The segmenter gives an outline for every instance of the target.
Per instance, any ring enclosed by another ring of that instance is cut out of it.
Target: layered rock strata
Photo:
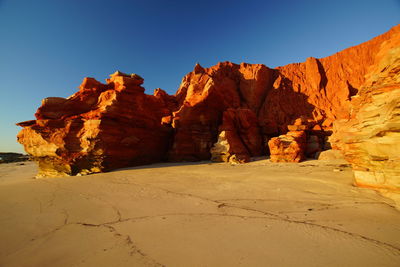
[[[303,118],[311,124],[306,141],[300,146],[306,156],[313,156],[331,143],[335,148],[348,149],[339,138],[332,138],[329,143],[324,142],[332,130],[332,124],[336,121],[352,121],[357,125],[356,116],[364,102],[356,99],[370,99],[370,103],[381,100],[373,96],[381,89],[385,99],[396,99],[392,83],[386,80],[387,69],[397,72],[397,68],[387,68],[394,62],[382,60],[388,53],[399,54],[393,48],[398,43],[400,26],[396,26],[390,31],[367,42],[322,59],[309,58],[304,62],[271,69],[261,64],[234,64],[226,61],[209,68],[204,68],[197,64],[192,72],[185,76],[176,94],[170,95],[158,88],[153,95],[144,95],[143,80],[139,75],[129,75],[117,72],[104,85],[92,78],[85,78],[78,92],[68,98],[46,98],[36,113],[36,120],[19,123],[24,129],[18,134],[18,139],[24,146],[26,151],[39,161],[41,175],[59,175],[95,172],[165,160],[174,161],[214,160],[245,162],[254,157],[268,153],[267,141],[277,136],[287,134],[289,125],[297,118]],[[367,87],[367,80],[372,81],[372,75],[376,82]],[[397,127],[388,119],[390,127]]]
[[[269,149],[271,156],[270,158],[272,162],[299,162],[307,158],[317,158],[320,152],[324,149],[323,145],[328,133],[321,130],[321,127],[316,122],[311,119],[307,119],[304,117],[300,117],[294,121],[292,125],[287,125],[288,131],[286,134],[271,138],[268,142]]]
[[[173,145],[169,152],[169,159],[173,161],[202,160],[207,160],[211,158],[210,150],[217,140],[222,128],[227,127],[229,139],[236,144],[234,149],[248,154],[243,157],[249,157],[253,155],[261,155],[262,150],[251,147],[249,152],[244,152],[245,149],[238,147],[245,147],[249,141],[232,140],[240,136],[244,137],[243,133],[233,136],[233,128],[246,132],[249,123],[253,129],[252,132],[257,133],[259,129],[257,116],[263,102],[270,89],[275,78],[276,71],[259,64],[247,64],[243,63],[239,65],[228,62],[224,62],[210,68],[202,68],[199,64],[195,67],[194,71],[185,76],[179,89],[176,94],[176,98],[180,106],[178,110],[174,112],[171,125],[174,129]],[[258,139],[258,136],[254,136],[249,139]],[[246,128],[238,129],[242,126]]]
[[[357,95],[352,98],[351,118],[347,120],[339,120],[334,123],[334,133],[330,138],[336,149],[340,149],[343,153],[346,160],[352,164],[354,172],[355,184],[359,186],[375,188],[387,195],[395,197],[400,207],[400,89],[400,32],[396,31],[392,38],[381,45],[381,49],[375,58],[375,62],[371,68],[365,82]]]
[[[303,117],[295,120],[293,125],[289,125],[288,128],[289,132],[287,134],[272,138],[268,142],[270,153],[270,160],[273,162],[300,162],[306,158],[307,142],[307,136],[306,131],[310,128],[306,121]]]
[[[164,160],[168,149],[171,133],[170,127],[160,124],[162,117],[171,115],[170,106],[174,104],[163,91],[157,89],[154,96],[144,94],[143,79],[137,75],[127,75],[116,71],[104,85],[92,78],[85,78],[78,92],[66,99],[62,98],[47,98],[42,101],[42,105],[35,114],[36,120],[19,123],[24,129],[18,134],[18,141],[22,143],[26,151],[35,158],[39,165],[39,176],[58,176],[105,171],[117,168],[157,162]]]
[[[299,162],[305,159],[305,155],[304,152],[306,144],[306,135],[305,131],[289,131],[286,135],[281,135],[278,137],[272,138],[268,143],[270,150],[270,160],[273,162]]]

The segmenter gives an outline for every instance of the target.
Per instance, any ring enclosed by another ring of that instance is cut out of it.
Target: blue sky
[[[308,56],[325,57],[351,46],[359,44],[385,32],[400,22],[400,0],[388,0],[284,1],[240,1],[230,0],[174,1],[148,0],[144,1],[40,0],[0,0],[0,151],[24,151],[15,138],[20,128],[15,126],[16,122],[33,119],[42,98],[53,96],[66,97],[74,93],[85,76],[93,77],[102,82],[117,69],[129,73],[139,73],[145,80],[144,86],[148,94],[159,87],[172,94],[176,91],[184,75],[192,70],[196,62],[207,68],[221,61],[260,63],[273,67],[304,61]]]

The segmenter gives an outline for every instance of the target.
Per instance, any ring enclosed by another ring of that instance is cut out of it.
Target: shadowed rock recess
[[[346,159],[353,165],[357,184],[398,192],[400,169],[399,162],[400,128],[399,114],[400,93],[399,60],[400,24],[386,33],[360,45],[352,47],[322,59],[309,58],[304,62],[271,69],[261,64],[255,64],[223,62],[209,68],[204,68],[197,64],[192,72],[186,75],[175,95],[169,95],[161,89],[156,89],[153,95],[146,95],[142,86],[143,80],[139,75],[116,72],[103,84],[92,78],[85,78],[79,91],[66,99],[55,97],[46,98],[36,113],[36,120],[18,123],[23,129],[18,135],[18,140],[39,164],[39,176],[55,176],[85,174],[162,161],[186,161],[209,160],[237,163],[248,162],[251,157],[271,154],[271,161],[298,162],[306,157],[315,157],[321,151],[331,146],[342,151]]]

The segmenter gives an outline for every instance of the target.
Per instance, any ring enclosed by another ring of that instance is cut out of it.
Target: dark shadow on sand
[[[163,168],[179,166],[184,166],[203,165],[222,164],[228,164],[223,162],[202,161],[197,161],[195,162],[162,162],[136,166],[121,168],[109,171],[110,172],[122,171],[127,170],[145,169],[156,168]]]

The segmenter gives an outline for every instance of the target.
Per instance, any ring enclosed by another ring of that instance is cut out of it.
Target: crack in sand
[[[379,205],[388,206],[394,209],[396,208],[385,202],[373,201],[359,201],[351,200],[335,204],[331,203],[326,203],[316,202],[311,200],[307,201],[297,200],[286,199],[262,198],[233,198],[231,199],[218,199],[217,201],[223,202],[236,201],[234,202],[247,201],[252,202],[255,204],[258,202],[286,202],[304,204],[306,210],[297,210],[293,211],[287,210],[277,212],[280,214],[297,213],[301,213],[305,211],[314,211],[335,210],[342,209],[347,206],[352,207],[354,204],[359,205],[368,204],[366,205],[374,204]]]
[[[127,184],[135,186],[150,188],[163,191],[168,194],[172,194],[187,197],[199,199],[208,202],[216,203],[217,208],[222,208],[226,207],[248,211],[262,214],[265,216],[249,216],[229,214],[207,213],[173,213],[139,217],[123,218],[119,210],[113,205],[97,197],[86,195],[88,200],[97,199],[110,206],[116,211],[117,219],[112,221],[107,222],[100,224],[94,224],[78,222],[74,223],[67,223],[67,219],[65,220],[65,224],[49,232],[45,235],[51,234],[59,230],[66,225],[75,224],[92,227],[98,227],[102,226],[107,227],[111,227],[115,233],[118,233],[112,225],[125,222],[153,218],[163,216],[221,216],[260,219],[273,219],[287,222],[288,223],[300,224],[332,231],[373,243],[387,249],[396,254],[400,254],[400,248],[390,244],[359,234],[339,229],[329,226],[318,224],[308,220],[299,220],[290,218],[287,214],[278,214],[245,206],[236,205],[220,200],[215,200],[200,196],[194,195],[190,193],[176,192],[163,188],[147,184],[140,184],[127,181]],[[65,190],[70,192],[77,193],[70,190],[63,188]],[[161,266],[163,264],[156,263]],[[62,188],[58,185],[59,188]]]
[[[50,236],[67,226],[74,225],[78,225],[86,227],[104,227],[108,229],[112,233],[114,237],[119,238],[123,238],[123,235],[118,232],[110,223],[106,223],[96,224],[80,222],[72,222],[68,223],[68,218],[69,218],[68,214],[64,209],[66,216],[63,225],[58,226],[52,230],[31,239],[30,242],[33,242]],[[137,254],[154,264],[154,266],[159,266],[164,267],[166,266],[158,262],[145,253],[139,248],[134,243],[128,234],[124,239],[125,244],[129,246],[131,251],[130,250],[130,255]],[[10,256],[24,249],[26,247],[23,247],[4,256],[6,257]],[[116,223],[120,221],[116,221],[112,223]]]
[[[379,246],[382,246],[388,249],[396,254],[400,254],[400,248],[397,247],[391,244],[374,239],[363,235],[339,229],[329,226],[319,224],[311,222],[307,220],[297,220],[288,218],[284,218],[278,215],[276,215],[277,219],[288,222],[289,223],[301,224],[320,228],[333,231],[340,233],[357,238],[367,241],[371,242]],[[227,206],[234,207],[251,211],[263,213],[261,214],[270,214],[270,213],[247,207],[243,207],[231,205],[227,205]]]
[[[158,266],[165,267],[165,266],[154,259],[147,254],[142,251],[132,240],[131,236],[130,235],[126,235],[124,239],[125,244],[129,246],[131,251],[130,252],[131,257],[132,255],[137,254],[154,264],[154,266]],[[80,225],[86,227],[104,227],[108,229],[117,238],[123,238],[123,235],[118,232],[113,226],[107,223],[97,224],[83,223],[79,222],[71,223],[71,224]]]
[[[29,240],[29,242],[33,242],[41,239],[51,235],[60,230],[67,225],[65,224],[58,226],[51,230],[38,236],[34,237]],[[20,248],[9,253],[3,256],[6,257],[7,257],[17,253],[22,250],[26,248],[24,247],[20,247]],[[65,220],[64,221],[65,223]]]
[[[67,225],[68,223],[69,218],[69,214],[66,209],[63,209],[63,212],[65,216],[64,223],[64,225]]]
[[[118,221],[113,221],[100,224],[74,223],[71,224],[80,224],[85,226],[98,227],[103,226],[107,227],[116,224],[131,221],[131,222],[148,219],[171,216],[208,216],[229,217],[233,217],[245,219],[262,219],[277,220],[284,221],[290,223],[301,224],[309,226],[321,228],[325,230],[329,230],[344,234],[352,237],[361,239],[365,241],[371,242],[390,251],[396,255],[400,255],[400,249],[390,244],[361,235],[356,233],[348,232],[343,230],[328,226],[318,224],[313,222],[313,220],[299,220],[289,219],[283,218],[278,215],[274,217],[270,217],[270,213],[246,207],[233,206],[228,204],[224,204],[224,206],[246,210],[261,213],[268,216],[251,216],[230,214],[208,213],[169,213],[153,215],[146,216],[134,217],[122,219]]]
[[[321,210],[333,208],[338,208],[341,206],[337,206],[331,203],[326,203],[316,202],[311,200],[307,201],[296,200],[286,199],[280,199],[268,198],[270,199],[262,198],[250,198],[252,199],[246,198],[235,198],[231,199],[221,199],[215,200],[221,202],[225,202],[236,201],[234,202],[247,201],[252,202],[255,204],[258,202],[279,202],[277,203],[286,202],[304,204],[305,206],[312,207],[312,210],[317,211],[317,210]],[[283,212],[278,212],[281,213],[288,213],[291,211],[281,211]],[[300,210],[295,212],[304,212]],[[314,206],[319,206],[317,207]]]
[[[208,213],[166,213],[164,214],[160,214],[144,216],[126,218],[121,220],[122,221],[117,221],[106,223],[106,224],[110,225],[127,222],[130,221],[136,221],[150,219],[161,217],[172,216],[207,216],[228,217],[232,217],[246,219],[273,219],[265,216],[259,216],[239,215],[234,214]]]
[[[400,254],[400,248],[388,243],[377,240],[363,235],[339,229],[329,226],[319,224],[310,222],[306,220],[300,220],[292,219],[288,216],[283,217],[282,215],[256,209],[248,207],[234,205],[216,200],[206,198],[188,193],[176,192],[166,189],[155,186],[145,184],[129,183],[137,186],[145,186],[163,191],[167,193],[173,194],[200,199],[204,201],[208,201],[217,204],[217,207],[221,205],[227,207],[229,207],[259,213],[275,218],[278,220],[284,221],[290,223],[301,224],[320,228],[325,230],[329,230],[344,234],[352,237],[361,239],[365,241],[371,242],[379,246],[381,246],[393,252],[396,254]]]
[[[81,192],[77,192],[66,188],[55,182],[53,182],[46,180],[42,179],[39,181],[47,182],[45,183],[50,184],[56,187],[57,189],[51,193],[55,196],[51,202],[52,202],[52,207],[55,197],[56,190],[57,191],[62,190],[69,193],[78,194],[85,199],[90,201],[94,199],[95,199],[105,204],[113,209],[116,215],[116,218],[119,219],[122,217],[121,213],[117,207],[101,198],[93,195],[87,194]]]
[[[48,201],[47,202],[47,207],[52,207],[56,198],[56,194],[58,191],[64,189],[57,183],[53,183],[44,179],[38,179],[38,181],[46,183],[54,187],[54,191],[52,191],[50,200]]]
[[[397,211],[396,206],[392,204],[388,203],[389,199],[385,198],[382,197],[379,193],[375,191],[375,193],[378,193],[376,197],[380,198],[380,200],[375,199],[372,197],[368,197],[364,195],[363,198],[367,200],[371,201],[371,204],[380,204],[385,205]],[[336,197],[338,196],[337,192],[336,194],[328,193],[315,192],[308,190],[303,190],[302,192],[314,195],[318,195],[319,197],[322,193],[325,196],[329,196]],[[344,198],[349,198],[356,202],[369,204],[368,203],[367,201],[357,201],[355,197],[353,196],[343,195],[342,193],[341,197]],[[353,184],[352,192],[353,190],[353,189],[358,191],[363,190],[366,188],[356,187]],[[370,191],[371,193],[371,190],[367,190]]]
[[[69,219],[69,215],[67,211],[68,210],[63,209],[62,212],[63,213],[65,217],[63,221],[63,224],[55,227],[55,228],[49,231],[37,236],[35,236],[29,240],[29,242],[33,242],[40,239],[50,236],[56,232],[60,230],[67,225],[69,225],[68,221]],[[26,247],[22,247],[18,249],[4,256],[6,256],[6,257],[16,253],[24,249]]]
[[[54,188],[50,199],[47,203],[47,207],[52,207],[56,198],[56,193],[61,190],[65,191],[69,193],[78,194],[87,200],[92,201],[90,200],[96,199],[110,207],[114,210],[116,214],[116,218],[115,222],[118,222],[122,220],[122,216],[120,211],[117,207],[106,201],[96,196],[85,194],[78,192],[62,187],[59,183],[46,180],[38,180],[44,182],[53,186]],[[112,232],[114,236],[119,238],[123,236],[111,225],[109,223],[95,224],[76,222],[69,222],[69,214],[67,210],[63,208],[62,212],[65,217],[62,225],[57,226],[52,230],[38,236],[32,238],[29,242],[33,242],[40,239],[48,237],[52,235],[66,226],[71,225],[79,225],[87,227],[103,227],[107,228]],[[125,239],[125,243],[131,248],[130,256],[136,253],[142,257],[149,261],[155,266],[165,266],[147,255],[136,246],[128,234]],[[24,249],[23,246],[22,248],[12,252],[5,256],[9,256],[18,252]],[[43,202],[39,201],[40,205],[40,213],[42,213],[42,203]]]

